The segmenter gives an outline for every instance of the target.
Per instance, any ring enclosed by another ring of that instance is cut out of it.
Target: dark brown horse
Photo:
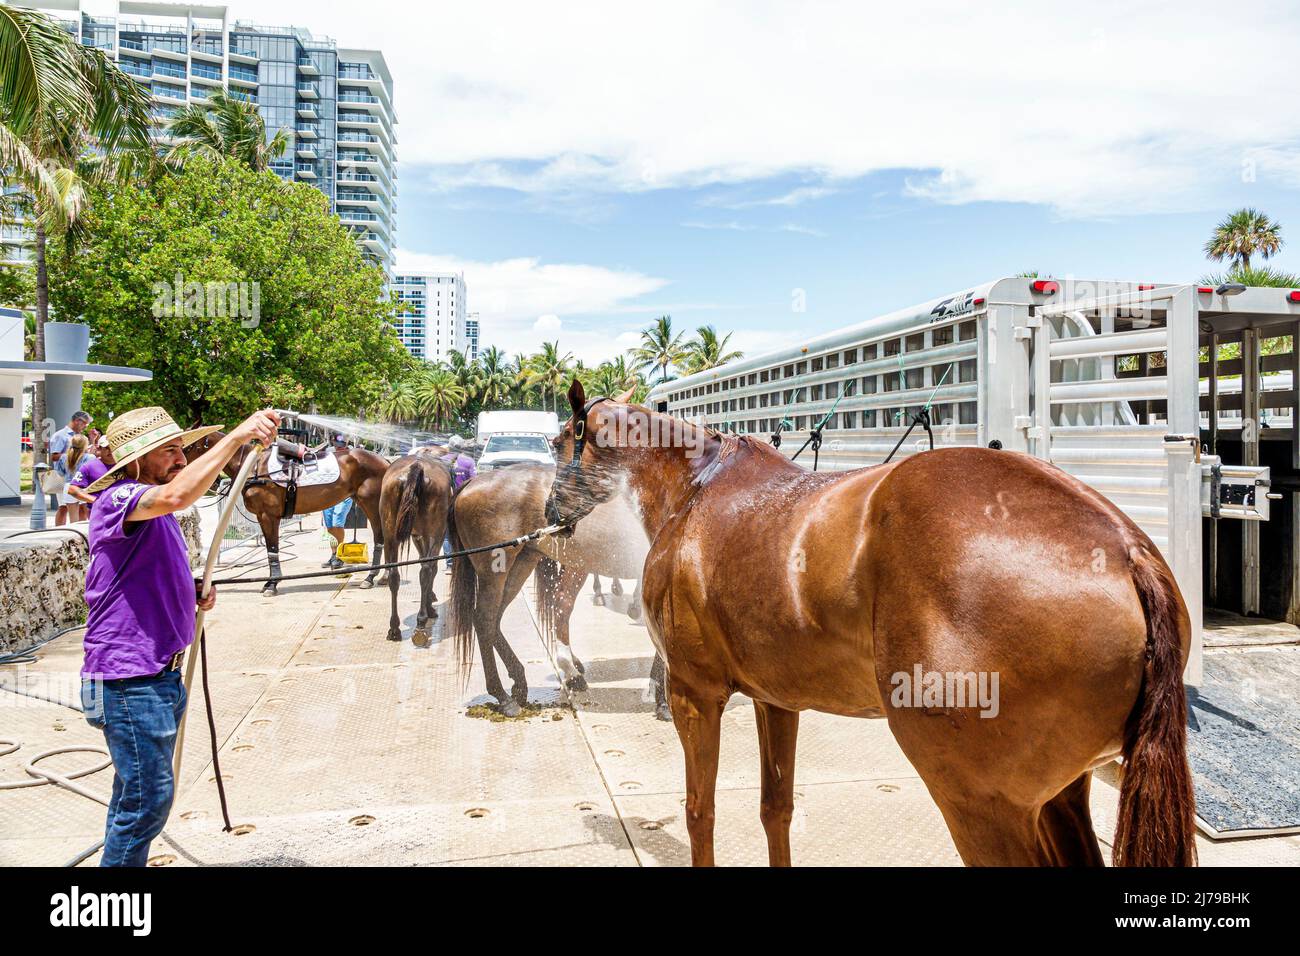
[[[472,661],[475,634],[482,659],[487,689],[502,711],[513,716],[527,699],[528,688],[524,670],[501,631],[502,615],[532,573],[536,572],[537,610],[547,642],[558,640],[554,655],[568,688],[586,690],[585,667],[573,652],[569,642],[569,619],[576,597],[590,572],[620,578],[640,578],[646,546],[639,524],[624,502],[606,504],[569,538],[547,537],[519,546],[480,553],[452,563],[450,631],[460,660],[467,667]],[[478,547],[519,537],[545,525],[545,506],[554,470],[544,465],[520,464],[479,475],[459,490],[452,505],[452,542],[454,549]],[[507,696],[498,673],[494,654],[500,656],[512,681],[512,692]],[[667,718],[661,679],[656,685],[661,718]],[[630,617],[640,617],[639,584],[637,599],[629,610]],[[651,673],[662,673],[661,663]]]
[[[388,544],[390,560],[402,560],[413,538],[420,559],[438,555],[446,536],[453,493],[453,479],[449,466],[438,458],[443,449],[423,449],[418,452],[398,459],[389,467],[382,480],[380,507],[383,540]],[[412,639],[414,645],[424,647],[430,642],[430,622],[437,617],[434,588],[437,565],[431,562],[418,566],[421,600]],[[391,597],[390,625],[387,638],[393,641],[401,640],[400,619],[397,612],[398,593],[401,576],[398,569],[390,569],[387,579]]]
[[[340,447],[333,450],[339,466],[339,477],[328,484],[305,485],[298,488],[292,514],[305,514],[323,511],[351,497],[362,510],[373,531],[375,545],[374,564],[381,563],[384,542],[379,507],[382,479],[389,465],[385,459],[364,449],[352,447]],[[264,460],[243,490],[244,505],[257,519],[266,544],[271,579],[264,585],[263,594],[275,595],[281,573],[278,550],[280,521],[286,516],[287,489],[269,477]],[[218,432],[188,447],[185,455],[191,462],[224,436]],[[224,473],[232,478],[237,473],[250,447],[245,445],[226,465]],[[377,571],[372,571],[362,584],[363,588],[373,587]]]
[[[754,699],[762,764],[761,814],[772,864],[788,864],[798,714],[807,709],[852,716],[883,716],[944,815],[958,852],[968,865],[1102,864],[1090,816],[1091,771],[1121,755],[1125,761],[1113,858],[1120,865],[1188,865],[1195,862],[1193,790],[1185,754],[1184,667],[1191,637],[1188,613],[1171,572],[1151,540],[1106,498],[1049,464],[1024,455],[978,448],[942,448],[891,464],[848,472],[810,473],[753,438],[724,435],[622,403],[587,399],[576,381],[568,394],[574,415],[556,441],[559,466],[548,511],[564,522],[581,519],[625,477],[639,500],[650,545],[643,584],[647,625],[668,666],[668,697],[685,756],[688,830],[695,864],[713,863],[714,796],[722,709],[735,690]]]

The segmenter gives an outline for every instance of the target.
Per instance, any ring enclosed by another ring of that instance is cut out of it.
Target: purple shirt
[[[89,454],[83,458],[70,484],[77,487],[85,488],[106,474],[109,467],[95,455]]]
[[[476,475],[476,464],[472,458],[466,455],[457,453],[444,455],[441,460],[448,462],[452,469],[455,489],[457,490]]]
[[[193,641],[196,609],[196,590],[185,541],[175,515],[170,514],[138,522],[125,521],[150,485],[123,478],[98,495],[90,520],[90,552],[85,595],[89,610],[84,644],[85,658],[81,676],[117,679],[158,674],[172,657]]]

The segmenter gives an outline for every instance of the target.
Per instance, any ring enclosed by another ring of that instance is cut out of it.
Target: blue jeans
[[[187,703],[180,670],[153,676],[95,682],[83,681],[81,696],[88,723],[102,730],[116,771],[107,818],[101,866],[146,866],[151,841],[161,833],[171,810],[175,789],[172,768],[178,725]],[[96,697],[96,690],[102,687],[102,696]]]

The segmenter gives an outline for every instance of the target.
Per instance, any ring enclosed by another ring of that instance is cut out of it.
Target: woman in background
[[[64,486],[58,497],[59,505],[56,517],[56,527],[71,522],[85,521],[88,516],[84,513],[82,504],[70,491],[69,486],[83,461],[89,443],[86,434],[76,434],[71,439],[68,449],[55,463],[55,470],[64,478]]]

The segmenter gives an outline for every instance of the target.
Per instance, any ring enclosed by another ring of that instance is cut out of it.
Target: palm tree
[[[682,333],[673,334],[671,316],[665,315],[660,317],[652,327],[641,332],[642,340],[639,346],[630,350],[629,355],[638,368],[660,369],[660,382],[668,381],[668,369],[681,361],[683,356]]]
[[[1234,270],[1250,271],[1251,267],[1251,256],[1257,253],[1266,260],[1279,251],[1282,245],[1281,225],[1273,221],[1265,214],[1252,208],[1243,208],[1231,214],[1216,227],[1213,235],[1204,248],[1207,257],[1215,261],[1230,260]]]
[[[548,390],[552,398],[551,408],[553,412],[558,410],[558,394],[566,388],[569,383],[573,366],[573,353],[560,354],[557,342],[543,342],[542,351],[528,359],[527,367],[531,375],[529,384],[541,387],[543,395],[543,407],[545,407],[545,395]]]
[[[375,413],[390,422],[397,423],[407,422],[415,418],[419,410],[419,404],[416,398],[413,378],[403,378],[393,383],[379,400],[374,409]]]
[[[505,356],[496,346],[490,346],[479,357],[480,381],[480,397],[484,406],[502,405],[508,400],[513,384],[513,376]]]
[[[714,368],[743,357],[743,352],[736,350],[727,351],[726,347],[732,333],[728,334],[720,340],[714,327],[710,325],[698,327],[696,338],[687,343],[684,352],[685,371],[689,374]]]
[[[419,412],[434,419],[436,429],[441,430],[448,421],[455,417],[467,399],[467,391],[457,382],[453,373],[444,367],[434,367],[420,375],[414,383],[413,392]]]
[[[219,89],[201,102],[191,103],[176,113],[168,126],[168,134],[178,140],[167,153],[167,163],[180,167],[191,156],[200,154],[219,159],[232,159],[257,172],[265,171],[272,161],[284,153],[290,144],[289,131],[283,127],[268,139],[264,120],[254,103]]]
[[[44,327],[48,317],[47,239],[51,233],[70,239],[82,213],[89,181],[129,176],[138,159],[149,157],[150,92],[125,73],[101,49],[84,46],[46,16],[0,3],[0,162],[29,194],[34,240],[36,283],[35,360],[45,359]],[[33,415],[38,424],[46,417],[44,383],[36,382]],[[34,461],[40,461],[45,453],[40,442],[34,444]]]

